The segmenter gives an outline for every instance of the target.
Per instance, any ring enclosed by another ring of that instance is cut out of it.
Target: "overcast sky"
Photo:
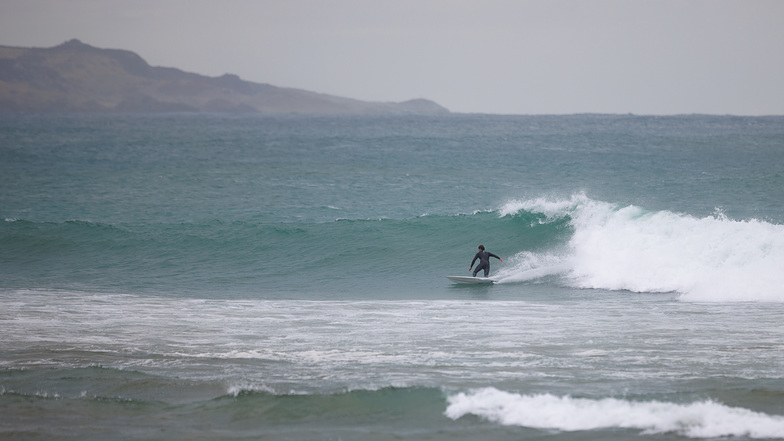
[[[414,98],[429,98],[455,112],[517,114],[614,113],[655,114],[705,113],[747,115],[784,114],[784,1],[774,0],[516,0],[93,0],[0,0],[0,45],[51,47],[73,38],[96,47],[126,49],[137,53],[152,65],[171,67],[210,76],[234,73],[247,80],[371,101],[402,101]]]

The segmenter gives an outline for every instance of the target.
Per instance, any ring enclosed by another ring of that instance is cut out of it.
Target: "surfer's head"
[[[478,249],[484,251],[485,249],[484,245],[480,245],[479,244]]]

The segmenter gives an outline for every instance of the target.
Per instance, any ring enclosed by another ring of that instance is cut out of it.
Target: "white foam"
[[[784,226],[757,220],[732,221],[721,213],[702,218],[665,211],[653,212],[634,206],[619,207],[612,204],[592,200],[581,194],[567,200],[551,201],[540,199],[506,203],[501,214],[521,210],[544,213],[549,219],[569,216],[574,232],[562,261],[569,267],[567,272],[572,284],[577,287],[642,292],[680,292],[683,299],[694,301],[765,301],[784,302]]]
[[[652,401],[640,402],[609,398],[595,400],[545,394],[525,395],[500,391],[494,388],[485,388],[468,393],[459,393],[448,397],[448,406],[444,414],[453,419],[472,414],[500,424],[553,430],[572,431],[620,428],[641,430],[648,434],[672,432],[694,438],[710,438],[728,436],[747,436],[753,438],[784,438],[784,417],[756,412],[746,409],[727,406],[710,400],[685,404]]]
[[[274,389],[266,385],[260,384],[247,383],[235,384],[230,385],[227,389],[227,394],[231,395],[235,397],[239,396],[240,394],[252,392],[257,392],[273,394],[275,393]]]

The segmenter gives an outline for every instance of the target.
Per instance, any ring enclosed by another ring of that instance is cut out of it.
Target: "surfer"
[[[484,270],[484,277],[488,277],[490,269],[489,260],[490,256],[496,258],[503,262],[503,259],[496,255],[492,253],[485,251],[484,245],[479,245],[479,250],[472,261],[470,266],[469,271],[471,271],[476,260],[479,259],[480,263],[473,272],[474,278],[480,270]]]

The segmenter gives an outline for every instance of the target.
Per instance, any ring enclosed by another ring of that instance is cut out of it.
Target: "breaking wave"
[[[576,398],[546,394],[525,395],[501,391],[494,388],[486,388],[467,393],[460,393],[450,396],[445,414],[454,420],[470,414],[501,424],[553,430],[572,431],[618,428],[641,430],[647,434],[672,432],[694,438],[712,438],[728,436],[745,436],[753,438],[781,438],[784,434],[784,417],[755,412],[747,409],[727,406],[711,400],[683,404],[654,401],[638,402],[612,398],[596,399]]]
[[[678,292],[685,301],[759,301],[784,302],[784,226],[754,219],[740,221],[729,219],[720,212],[711,216],[700,218],[668,211],[649,211],[637,206],[622,206],[594,200],[580,194],[561,200],[538,199],[508,202],[500,211],[501,216],[517,216],[521,213],[542,213],[546,222],[567,219],[574,231],[565,247],[538,253],[522,252],[516,257],[516,267],[500,275],[503,281],[516,281],[549,273],[560,273],[569,285],[580,288],[616,290],[639,292]]]

